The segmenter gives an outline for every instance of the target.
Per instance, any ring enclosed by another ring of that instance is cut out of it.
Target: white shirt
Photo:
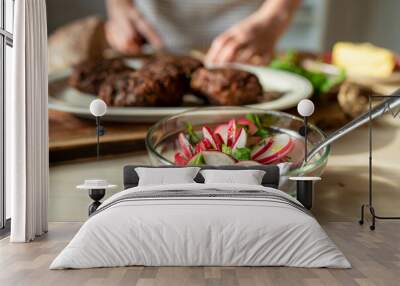
[[[161,37],[167,49],[180,52],[184,52],[194,48],[203,49],[208,48],[214,38],[218,35],[254,12],[262,5],[265,0],[194,0],[190,1],[178,0],[134,0],[136,6],[157,31]]]

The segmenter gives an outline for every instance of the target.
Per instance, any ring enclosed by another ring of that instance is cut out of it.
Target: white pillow
[[[196,167],[174,168],[154,168],[138,167],[134,169],[138,175],[139,179],[138,185],[141,186],[153,185],[176,184],[195,183],[194,179],[201,168]]]
[[[225,170],[209,169],[207,170],[203,170],[199,173],[201,173],[205,180],[205,184],[216,183],[226,183],[256,185],[261,185],[264,176],[266,172],[262,170]]]

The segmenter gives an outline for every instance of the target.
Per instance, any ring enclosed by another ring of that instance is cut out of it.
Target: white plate
[[[285,93],[280,97],[271,101],[248,105],[248,106],[267,110],[280,110],[295,107],[300,100],[311,96],[313,90],[310,82],[306,79],[297,75],[264,67],[253,66],[249,65],[236,64],[232,66],[254,73],[257,75],[265,91],[276,91]],[[166,116],[170,116],[185,111],[194,107],[109,107],[106,114],[103,118],[104,120],[126,122],[155,122]],[[92,117],[89,111],[89,104],[96,96],[81,93],[73,88],[68,87],[64,83],[64,87],[54,92],[54,88],[50,88],[49,97],[49,108],[52,109],[71,113],[80,117]],[[50,75],[49,80],[50,85],[56,85],[56,81],[65,81],[71,71],[67,70],[59,73]]]

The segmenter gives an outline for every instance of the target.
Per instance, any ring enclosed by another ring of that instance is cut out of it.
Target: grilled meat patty
[[[128,72],[116,74],[108,77],[105,83],[101,85],[98,95],[103,100],[110,106],[176,106],[181,105],[184,92],[184,84],[181,75],[175,70],[171,68],[156,72],[150,69],[143,69],[133,72]]]
[[[119,73],[130,72],[135,70],[125,65],[123,59],[104,59],[99,61],[86,61],[79,64],[75,66],[69,78],[69,84],[79,90],[83,92],[93,94],[97,94],[101,85],[106,79],[110,75],[114,75]]]
[[[183,82],[186,93],[190,92],[190,82],[192,74],[199,68],[203,67],[202,62],[194,58],[187,56],[163,54],[164,55],[159,55],[145,62],[143,69],[149,69],[155,72],[159,72],[164,70],[168,70],[172,72],[172,70],[179,73],[181,77],[180,78]]]
[[[200,68],[192,75],[191,84],[191,89],[198,95],[206,97],[212,105],[241,105],[255,103],[263,93],[263,89],[258,79],[254,74],[241,70],[230,68],[218,68],[212,69]]]
[[[203,67],[203,63],[195,58],[188,56],[180,55],[162,54],[154,57],[150,59],[144,63],[144,68],[150,67],[157,68],[161,68],[167,65],[172,65],[176,67],[180,73],[181,73],[185,76],[190,79],[191,75],[199,68]]]

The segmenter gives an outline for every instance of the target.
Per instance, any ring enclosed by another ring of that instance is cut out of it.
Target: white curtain
[[[13,50],[14,54],[13,85],[13,92],[6,97],[6,185],[11,191],[11,231],[10,242],[27,242],[32,240],[46,232],[48,228],[47,215],[48,187],[48,121],[47,104],[48,92],[47,59],[47,29],[45,0],[15,0],[14,45]]]

